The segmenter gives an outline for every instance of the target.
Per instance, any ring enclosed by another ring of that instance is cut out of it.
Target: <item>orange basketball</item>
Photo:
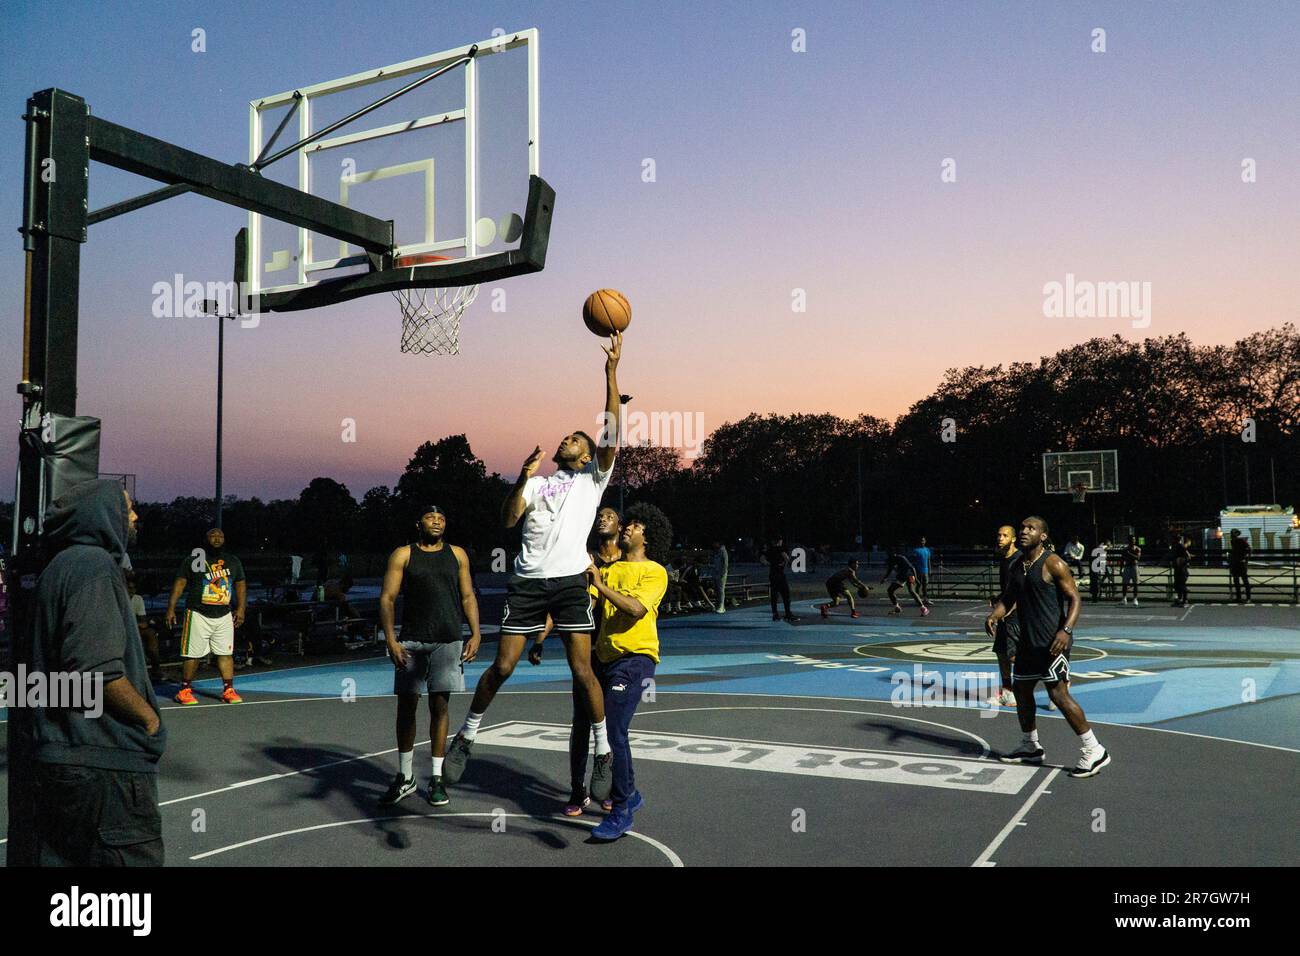
[[[622,332],[629,326],[631,318],[631,307],[626,297],[619,291],[612,289],[600,289],[588,296],[584,304],[582,312],[584,322],[591,332],[602,337],[608,337],[615,331]]]

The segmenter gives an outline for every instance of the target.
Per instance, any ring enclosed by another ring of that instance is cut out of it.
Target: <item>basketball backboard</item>
[[[1078,489],[1091,493],[1110,493],[1119,492],[1117,450],[1049,452],[1043,455],[1044,492],[1048,494],[1077,494]]]
[[[405,263],[403,257],[420,256],[422,265],[413,276],[423,285],[455,286],[484,280],[474,263],[517,263],[518,257],[504,256],[530,241],[524,226],[531,210],[545,214],[548,234],[550,200],[537,201],[540,151],[538,31],[531,29],[498,35],[449,50],[255,99],[250,104],[249,161],[265,178],[393,224],[392,261],[378,262],[361,247],[251,211],[244,269],[247,292],[263,300],[265,310],[307,307],[336,300],[309,291],[340,278],[370,274]],[[263,165],[277,150],[303,142],[281,161]],[[366,113],[332,131],[329,127],[367,107]],[[427,76],[424,82],[391,99],[385,99]],[[370,283],[360,288],[360,294],[383,290]],[[528,270],[497,269],[501,276]],[[334,289],[352,289],[348,283],[332,283]]]

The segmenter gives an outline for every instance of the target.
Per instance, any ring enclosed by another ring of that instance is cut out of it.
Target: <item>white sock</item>
[[[474,740],[483,717],[482,713],[476,713],[471,710],[467,714],[465,721],[459,733],[464,736],[466,740]]]
[[[413,751],[399,752],[399,771],[404,779],[411,779],[413,775]]]
[[[1027,732],[1023,732],[1023,741],[1027,744],[1038,746],[1039,742],[1038,733],[1036,729]]]
[[[591,724],[595,737],[595,755],[599,757],[604,755],[610,753],[612,749],[608,742],[606,730],[606,720],[601,720],[600,722]]]
[[[435,756],[432,759],[432,776],[438,777],[442,775],[442,773],[444,758]]]
[[[1084,749],[1089,750],[1099,749],[1100,745],[1092,730],[1080,735],[1081,743]]]

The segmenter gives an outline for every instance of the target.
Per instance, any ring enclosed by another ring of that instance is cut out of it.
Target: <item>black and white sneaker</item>
[[[1102,747],[1095,750],[1083,750],[1079,761],[1074,768],[1069,770],[1069,776],[1076,778],[1084,778],[1094,776],[1104,767],[1109,764],[1111,759],[1107,751]]]
[[[591,798],[599,801],[603,801],[609,798],[612,787],[612,775],[613,753],[596,756],[594,762],[589,791]]]
[[[443,766],[443,780],[445,784],[454,785],[460,781],[470,757],[473,741],[466,739],[461,733],[457,733],[448,749]]]
[[[400,772],[395,775],[391,785],[379,801],[381,806],[392,806],[416,791],[416,785],[414,777],[405,778]]]
[[[1040,747],[1022,743],[1016,750],[1008,754],[998,755],[999,762],[1037,765],[1041,765],[1044,758],[1045,751]]]

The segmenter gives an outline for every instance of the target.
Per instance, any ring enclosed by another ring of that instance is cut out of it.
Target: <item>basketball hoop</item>
[[[403,325],[400,351],[404,353],[447,355],[459,354],[460,320],[465,310],[473,303],[480,287],[476,284],[443,288],[435,287],[402,289],[391,293],[399,304]],[[416,267],[446,261],[447,257],[432,255],[412,255],[402,257],[396,261],[397,268],[411,268],[410,278],[414,280]]]
[[[1074,503],[1084,503],[1086,499],[1087,486],[1084,483],[1080,482],[1073,485],[1071,489]]]

